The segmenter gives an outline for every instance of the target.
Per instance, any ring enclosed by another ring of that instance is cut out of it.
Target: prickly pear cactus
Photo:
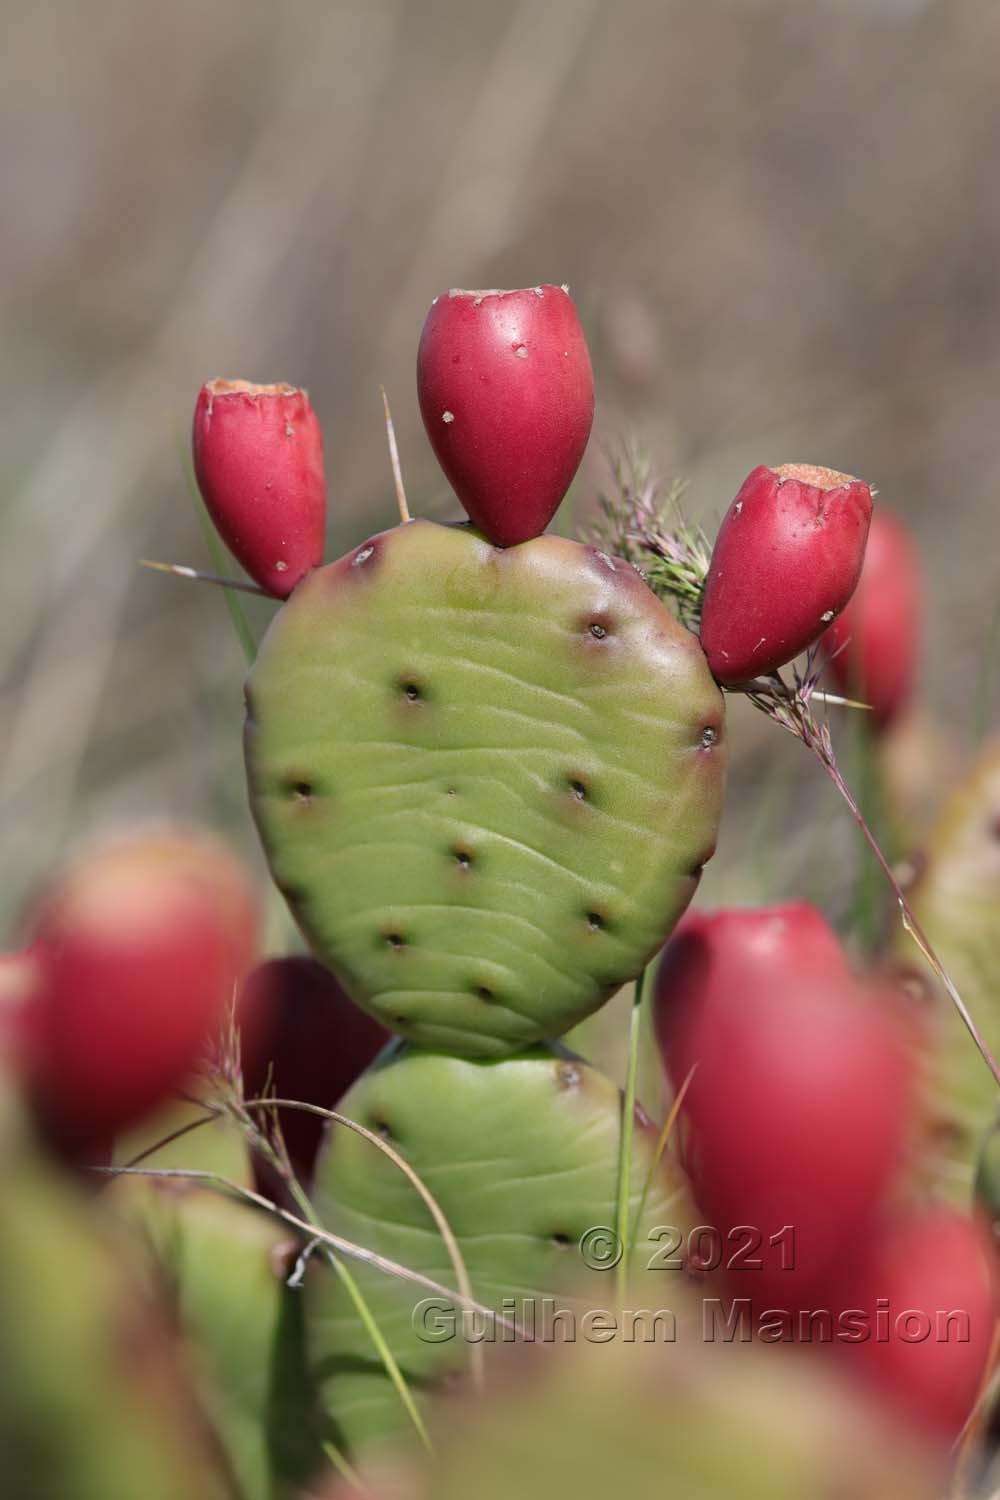
[[[994,742],[949,796],[931,833],[908,899],[995,1056],[1000,1055],[1000,743]],[[928,1000],[931,1130],[942,1187],[967,1201],[973,1173],[984,1134],[997,1117],[997,1086],[948,997],[939,986],[904,931],[895,939],[893,956],[904,973],[910,974]]]
[[[561,1033],[593,1011],[657,951],[687,904],[715,844],[724,781],[723,704],[697,640],[678,624],[627,563],[551,535],[503,551],[470,530],[414,521],[378,536],[306,579],[272,623],[247,684],[246,756],[253,809],[274,876],[317,956],[337,974],[356,1001],[404,1038],[465,1055],[501,1056]]]
[[[563,1048],[544,1047],[512,1059],[472,1061],[404,1048],[372,1068],[342,1100],[340,1111],[382,1135],[416,1171],[441,1207],[463,1255],[474,1299],[525,1326],[533,1319],[535,1336],[544,1343],[546,1307],[585,1311],[613,1306],[615,1283],[607,1235],[581,1247],[581,1237],[596,1226],[614,1226],[622,1106],[620,1090]],[[451,1288],[457,1284],[447,1250],[426,1206],[394,1163],[357,1134],[335,1126],[318,1169],[315,1202],[324,1225]],[[406,1429],[407,1417],[350,1299],[328,1267],[316,1267],[309,1286],[309,1341],[339,1442],[353,1452]],[[471,1343],[463,1336],[462,1313],[421,1289],[351,1265],[377,1320],[412,1387],[421,1399],[451,1386],[469,1366]],[[678,1244],[689,1220],[686,1198],[669,1156],[653,1175],[631,1261],[636,1307],[682,1311],[686,1279],[680,1268],[648,1269],[664,1253],[664,1242],[649,1236],[654,1226],[676,1226]],[[641,1116],[633,1138],[631,1215],[636,1216],[653,1161],[657,1133]],[[489,1326],[480,1314],[475,1331],[489,1339]],[[606,1256],[605,1269],[589,1268]]]

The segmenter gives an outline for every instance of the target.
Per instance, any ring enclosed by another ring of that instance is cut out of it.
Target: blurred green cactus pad
[[[918,874],[908,894],[912,907],[995,1057],[1000,1053],[1000,740],[994,740],[947,796],[916,866]],[[943,1183],[961,1200],[967,1199],[983,1136],[997,1116],[997,1086],[949,998],[921,960],[910,937],[901,928],[894,937],[893,956],[899,968],[912,979],[924,997],[930,1056],[931,1131]]]
[[[152,1282],[171,1311],[173,1330],[186,1354],[200,1402],[243,1500],[272,1500],[294,1484],[305,1484],[323,1465],[321,1434],[305,1361],[302,1298],[286,1284],[298,1247],[286,1228],[254,1207],[190,1180],[123,1175],[105,1189],[105,1199],[130,1228],[145,1252]],[[170,1139],[194,1119],[204,1118],[204,1102],[175,1104],[115,1148],[124,1160],[146,1148],[143,1164],[157,1170],[200,1171],[241,1186],[253,1183],[244,1132],[224,1114],[196,1130]],[[168,1142],[157,1150],[148,1150],[158,1139]]]
[[[302,1298],[285,1284],[296,1254],[296,1243],[278,1223],[241,1203],[191,1183],[133,1178],[119,1181],[132,1189],[124,1203],[130,1218],[143,1232],[155,1272],[185,1346],[201,1402],[244,1500],[268,1500],[310,1480],[323,1466],[320,1424],[307,1374],[304,1342]]]
[[[629,564],[572,541],[546,535],[505,551],[471,530],[418,520],[381,534],[306,579],[273,620],[247,684],[246,753],[251,802],[272,872],[316,955],[337,974],[355,1000],[415,1044],[499,1057],[563,1032],[596,1009],[659,949],[688,903],[715,845],[725,777],[724,706],[697,639],[678,624]]]
[[[529,1361],[520,1350],[507,1350],[491,1376],[490,1399],[441,1413],[435,1431],[437,1462],[393,1472],[393,1484],[373,1484],[372,1500],[554,1500],[608,1500],[609,1495],[671,1500],[819,1500],[934,1500],[946,1490],[942,1464],[912,1436],[887,1420],[874,1403],[836,1381],[819,1360],[775,1361],[759,1346],[719,1347],[691,1340],[668,1347],[633,1344],[553,1348]]]
[[[143,1288],[142,1259],[128,1237],[101,1213],[100,1202],[50,1163],[30,1137],[8,1078],[0,1067],[0,1165],[6,1196],[0,1231],[0,1493],[12,1500],[130,1500],[229,1500],[233,1491],[217,1452],[213,1434],[176,1347],[169,1308]]]
[[[415,1171],[444,1213],[465,1264],[473,1299],[546,1341],[546,1309],[565,1308],[578,1319],[615,1303],[615,1232],[623,1095],[607,1078],[556,1044],[502,1060],[469,1060],[402,1047],[378,1062],[345,1096],[339,1111],[383,1138]],[[457,1284],[451,1258],[427,1206],[396,1163],[355,1132],[334,1125],[318,1167],[314,1201],[321,1221],[332,1231],[453,1289]],[[355,1453],[407,1430],[407,1415],[348,1293],[329,1267],[316,1265],[307,1285],[309,1354],[340,1444]],[[477,1312],[467,1325],[459,1305],[369,1267],[350,1267],[417,1400],[461,1391],[476,1346],[506,1342],[506,1329]],[[638,1110],[632,1144],[630,1222],[634,1228],[629,1307],[665,1311],[657,1336],[663,1339],[670,1315],[686,1318],[689,1280],[671,1249],[685,1244],[690,1211],[684,1182],[669,1153],[655,1163],[658,1133]],[[669,1241],[655,1231],[664,1226],[677,1230]],[[566,1335],[565,1318],[553,1338]]]

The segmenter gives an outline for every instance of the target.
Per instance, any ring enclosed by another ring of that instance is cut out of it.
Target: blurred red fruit
[[[57,1142],[72,1153],[86,1151],[147,1114],[187,1080],[207,1045],[217,1036],[237,986],[253,960],[257,925],[256,902],[243,868],[223,846],[200,834],[158,831],[121,838],[82,857],[42,895],[35,909],[32,935],[39,972],[38,988],[30,1001],[32,1090],[42,1119]]]
[[[711,669],[720,683],[737,684],[782,667],[819,639],[828,623],[844,608],[858,583],[873,506],[869,485],[829,469],[793,463],[772,469],[760,465],[748,476],[724,518],[716,540],[703,595],[700,636]]]
[[[719,913],[680,933],[668,947],[656,992],[657,1031],[671,1073],[677,1083],[696,1065],[682,1113],[683,1153],[697,1203],[716,1233],[714,1248],[734,1292],[752,1299],[753,1309],[805,1306],[811,1289],[875,1213],[905,1161],[914,1105],[915,1067],[911,1042],[891,991],[868,992],[851,974],[833,934],[809,907],[794,906],[771,913]]]
[[[856,592],[844,612],[827,631],[823,641],[834,655],[828,669],[840,692],[870,704],[875,725],[881,729],[896,719],[911,699],[919,659],[922,594],[920,561],[912,537],[900,518],[879,505],[873,517],[863,568]]]
[[[32,992],[37,974],[37,963],[30,951],[8,953],[0,953],[0,1015],[5,1015],[25,1001]]]
[[[834,1352],[878,1387],[894,1407],[917,1427],[949,1442],[958,1435],[973,1407],[983,1379],[1000,1310],[995,1265],[995,1249],[985,1223],[943,1207],[890,1222],[873,1235],[852,1240],[831,1297],[837,1312],[861,1310],[869,1336],[858,1342],[836,1339]]]
[[[575,307],[564,287],[545,285],[521,290],[472,292],[453,290],[435,299],[423,327],[417,359],[418,400],[431,445],[452,487],[474,524],[496,545],[513,545],[541,534],[559,506],[580,463],[592,426],[594,395],[590,358]]]
[[[38,988],[40,969],[36,957],[29,951],[10,953],[0,953],[0,1062],[11,1061],[16,1071],[23,1072],[29,1055],[33,1020],[33,1009],[30,1003]]]
[[[274,597],[286,598],[309,571],[322,563],[325,538],[326,492],[321,428],[306,393],[287,384],[255,385],[245,381],[214,380],[201,388],[196,405],[193,434],[193,455],[197,480],[208,512],[229,549],[258,585]]]
[[[331,1109],[389,1040],[389,1032],[353,1004],[332,974],[312,959],[293,957],[271,960],[255,968],[246,984],[240,1006],[244,1091],[247,1099],[260,1097],[268,1085],[273,1096],[291,1099]],[[285,1108],[279,1112],[283,1136],[293,1165],[301,1181],[309,1182],[325,1125],[321,1117]]]
[[[756,908],[729,908],[688,913],[665,948],[657,972],[654,996],[655,1025],[662,1058],[675,1090],[679,1089],[697,1059],[718,1049],[716,1035],[729,1013],[754,1002],[756,996],[774,986],[801,985],[807,995],[811,984],[851,975],[848,959],[838,937],[817,908],[802,902]],[[699,1084],[693,1077],[687,1098],[695,1097]]]

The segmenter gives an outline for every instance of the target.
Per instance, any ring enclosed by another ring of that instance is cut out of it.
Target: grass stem
[[[631,1250],[630,1216],[629,1211],[631,1192],[631,1168],[634,1128],[641,1012],[650,966],[646,965],[636,982],[633,1003],[630,1010],[626,1083],[623,1099],[618,1174],[618,1192],[616,1216],[616,1230],[620,1255],[616,1269],[616,1284],[619,1306],[624,1307],[628,1281]]]

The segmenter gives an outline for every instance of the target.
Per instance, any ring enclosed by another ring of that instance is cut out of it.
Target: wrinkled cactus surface
[[[409,1041],[466,1055],[505,1055],[568,1030],[641,970],[683,913],[715,844],[724,780],[723,703],[696,639],[678,624],[627,563],[551,535],[503,551],[470,530],[415,521],[375,537],[304,581],[270,627],[248,682],[246,752],[253,809],[274,876],[317,956],[338,975],[356,1001]]]
[[[544,1298],[581,1313],[614,1305],[613,1259],[603,1271],[587,1265],[603,1253],[601,1242],[585,1254],[579,1242],[587,1230],[615,1224],[622,1100],[617,1086],[565,1050],[545,1047],[512,1059],[473,1061],[404,1048],[361,1078],[341,1103],[341,1111],[384,1138],[412,1165],[437,1201],[457,1239],[477,1302],[525,1323],[535,1306],[535,1336],[544,1342]],[[451,1287],[457,1285],[448,1252],[427,1207],[396,1165],[368,1141],[342,1127],[334,1127],[317,1174],[316,1204],[323,1222],[338,1233]],[[343,1442],[352,1450],[406,1427],[406,1416],[347,1294],[327,1268],[318,1268],[309,1288],[311,1353]],[[461,1335],[441,1340],[421,1336],[438,1328],[439,1305],[417,1329],[413,1310],[429,1293],[373,1270],[351,1266],[404,1372],[418,1393],[439,1391],[469,1366],[471,1344]],[[688,1226],[687,1199],[668,1156],[655,1171],[635,1238],[632,1306],[679,1311],[687,1282],[679,1266],[647,1269],[666,1246],[649,1235],[656,1226]],[[641,1116],[633,1138],[631,1215],[635,1217],[653,1162],[657,1133]]]

